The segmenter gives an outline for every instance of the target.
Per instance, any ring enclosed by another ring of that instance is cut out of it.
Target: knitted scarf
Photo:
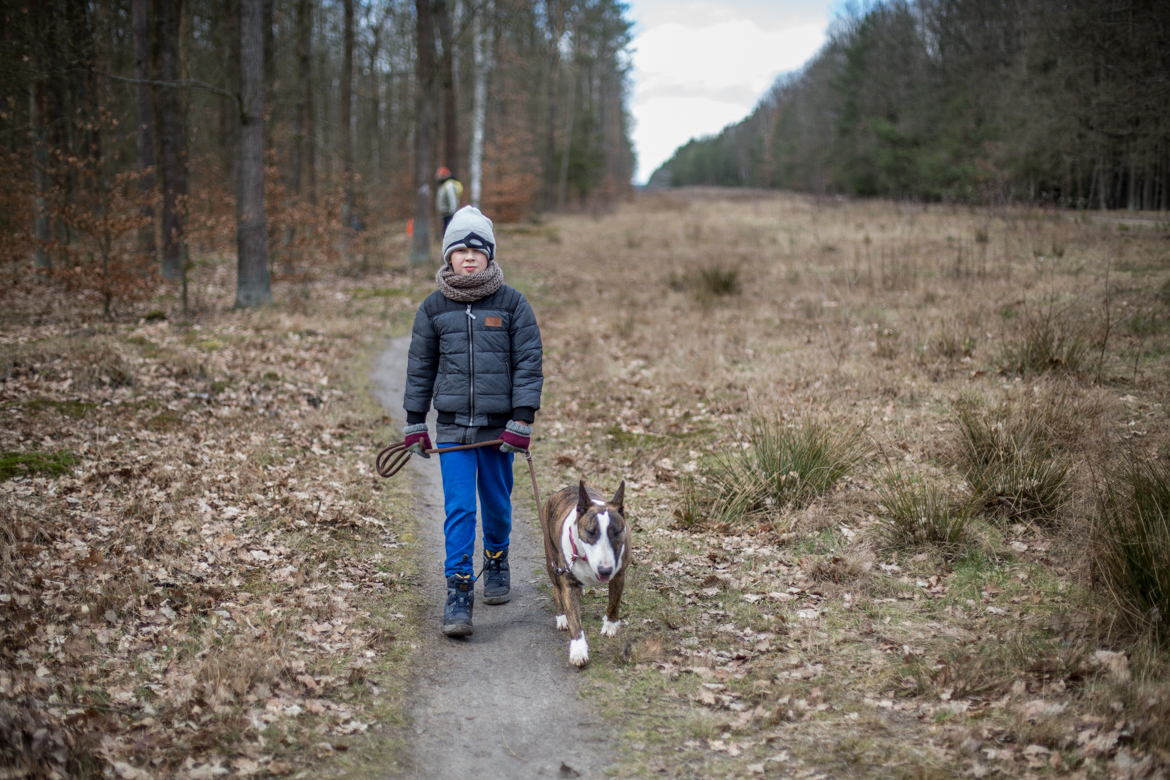
[[[459,275],[449,263],[445,263],[437,273],[435,278],[438,288],[443,295],[456,302],[469,303],[480,300],[496,292],[503,283],[503,273],[497,263],[491,261],[483,271],[468,275]]]

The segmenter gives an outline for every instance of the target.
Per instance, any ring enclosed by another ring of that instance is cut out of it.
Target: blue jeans
[[[444,494],[445,521],[444,530],[446,551],[445,576],[449,577],[455,574],[473,574],[474,548],[476,525],[476,495],[478,491],[483,527],[483,548],[494,553],[508,548],[511,525],[511,493],[513,485],[513,455],[488,447],[483,447],[440,455]],[[458,445],[438,444],[439,449]]]

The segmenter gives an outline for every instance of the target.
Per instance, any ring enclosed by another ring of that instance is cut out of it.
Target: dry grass
[[[602,642],[582,679],[586,695],[618,729],[623,776],[1155,776],[1166,771],[1170,670],[1165,645],[1117,615],[1087,543],[1094,467],[1131,452],[1162,468],[1169,456],[1166,228],[1123,215],[842,201],[769,194],[683,191],[647,196],[604,217],[558,217],[543,225],[501,232],[500,261],[508,281],[530,297],[542,325],[548,379],[534,446],[544,494],[581,478],[612,483],[624,477],[637,564],[630,569],[621,635]],[[193,756],[192,770],[331,772],[311,751],[320,742],[357,745],[338,730],[353,722],[401,724],[401,664],[410,658],[411,554],[373,558],[380,544],[410,537],[399,507],[358,468],[389,435],[353,374],[365,376],[355,348],[374,349],[370,334],[405,328],[430,275],[390,272],[377,278],[321,280],[319,297],[283,290],[284,309],[256,314],[203,309],[196,327],[159,321],[88,332],[67,305],[36,324],[4,311],[1,452],[77,454],[79,473],[56,478],[21,474],[0,485],[0,577],[11,583],[0,645],[0,737],[46,762],[64,745],[70,775],[96,774],[118,761],[179,777],[178,755]],[[824,420],[830,432],[865,431],[866,454],[810,494],[773,491],[806,472],[784,465],[759,471],[750,421]],[[1064,477],[1055,498],[969,522],[962,543],[946,502],[1009,497],[1015,509],[1027,504],[994,480],[978,491],[957,454],[967,413],[984,461],[1059,464]],[[748,512],[713,523],[703,484],[732,456],[761,491]],[[884,476],[915,475],[902,492],[909,535],[891,545]],[[200,265],[202,300],[229,300],[225,267]],[[19,589],[42,559],[54,568],[41,595]],[[213,582],[184,578],[208,553],[224,573]],[[699,291],[700,269],[736,274]],[[600,620],[604,599],[585,596],[585,618]],[[362,523],[391,509],[396,521],[384,529]],[[277,561],[242,560],[241,546]],[[337,602],[338,582],[359,585]]]
[[[701,519],[716,524],[758,524],[779,518],[786,509],[803,506],[816,497],[824,495],[856,467],[866,454],[861,429],[838,424],[813,416],[790,419],[753,414],[737,431],[737,437],[725,449],[715,452],[703,463],[698,481],[689,481],[677,514],[688,526]]]
[[[893,547],[910,548],[925,545],[935,547],[950,555],[957,555],[970,540],[972,515],[970,502],[953,497],[946,488],[934,482],[899,473],[888,476],[879,490],[880,507],[884,521],[883,534]]]
[[[1132,455],[1130,460],[1107,474],[1100,501],[1099,520],[1096,529],[1096,568],[1125,623],[1137,633],[1149,632],[1160,641],[1170,640],[1170,569],[1166,566],[1170,558],[1170,464]]]
[[[547,385],[536,447],[545,490],[591,478],[626,479],[638,560],[627,591],[628,632],[616,642],[661,642],[662,654],[611,662],[605,648],[585,676],[594,698],[623,729],[623,772],[631,776],[936,776],[1081,772],[1094,777],[1121,765],[1163,766],[1150,723],[1170,688],[1170,663],[1162,650],[1149,650],[1141,682],[1114,680],[1107,666],[1090,661],[1099,650],[1137,652],[1139,637],[1097,632],[1107,602],[1092,584],[1086,522],[1092,503],[1094,466],[1135,445],[1151,457],[1170,457],[1170,432],[1164,407],[1170,341],[1161,291],[1170,272],[1157,222],[1118,231],[1114,216],[1026,209],[986,210],[698,190],[651,195],[602,219],[558,218],[545,227],[561,236],[555,252],[527,237],[501,248],[502,266],[534,302],[545,340]],[[749,478],[759,460],[752,438],[752,418],[797,421],[811,414],[846,432],[863,428],[873,449],[811,503],[777,497],[765,479]],[[698,295],[693,280],[700,268],[738,269],[738,295]],[[686,236],[673,232],[680,213],[686,214]]]

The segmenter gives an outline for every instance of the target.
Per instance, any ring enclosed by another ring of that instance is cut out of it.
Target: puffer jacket
[[[505,284],[492,295],[470,304],[454,302],[437,290],[424,300],[416,314],[409,353],[404,405],[409,422],[423,421],[433,401],[440,424],[454,424],[469,427],[503,427],[511,418],[532,421],[539,407],[543,382],[541,339],[535,315],[523,295]]]

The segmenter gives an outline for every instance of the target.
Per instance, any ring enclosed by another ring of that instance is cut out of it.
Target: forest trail
[[[410,715],[412,747],[408,775],[419,778],[477,777],[486,780],[574,776],[562,764],[586,778],[600,778],[612,755],[597,715],[578,698],[577,672],[568,665],[566,635],[555,630],[548,600],[537,587],[544,574],[543,548],[527,503],[517,501],[511,541],[512,600],[505,605],[485,605],[477,592],[473,635],[464,641],[446,638],[437,630],[446,595],[443,573],[443,493],[437,455],[428,460],[414,457],[400,478],[412,479],[416,489],[416,511],[423,550],[422,585],[428,606]],[[410,336],[394,339],[376,364],[374,378],[378,400],[399,427],[405,422],[402,401]],[[517,479],[516,492],[529,489],[528,479]],[[477,538],[477,571],[482,554]],[[433,411],[429,421],[434,432]]]

